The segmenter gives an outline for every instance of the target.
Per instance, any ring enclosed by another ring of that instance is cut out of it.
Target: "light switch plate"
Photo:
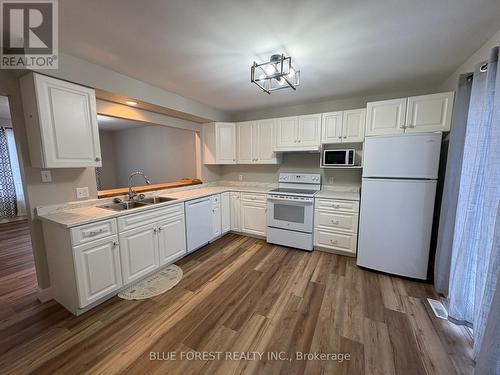
[[[76,193],[77,199],[89,198],[89,192],[88,187],[82,187],[80,188],[76,188]]]
[[[50,182],[52,181],[51,172],[50,170],[41,170],[41,178],[42,182],[47,183],[45,182]]]

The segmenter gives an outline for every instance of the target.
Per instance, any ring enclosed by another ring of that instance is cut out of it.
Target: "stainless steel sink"
[[[143,207],[148,205],[148,203],[146,203],[135,201],[125,201],[127,202],[116,203],[106,204],[108,205],[97,206],[100,208],[117,211],[129,210],[134,208]]]
[[[129,210],[135,208],[147,206],[171,201],[176,200],[176,198],[161,197],[157,196],[145,198],[139,200],[119,202],[120,203],[111,203],[106,205],[98,206],[100,208],[117,211]]]
[[[163,197],[157,196],[152,196],[154,197],[150,197],[139,200],[138,202],[142,203],[151,204],[156,204],[176,200],[176,198]]]

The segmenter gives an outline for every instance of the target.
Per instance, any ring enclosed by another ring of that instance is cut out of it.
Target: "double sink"
[[[150,197],[137,200],[125,201],[116,203],[112,203],[100,206],[97,207],[101,208],[116,211],[122,211],[157,204],[172,201],[177,199],[175,198],[162,197],[156,196],[152,196],[154,197]]]

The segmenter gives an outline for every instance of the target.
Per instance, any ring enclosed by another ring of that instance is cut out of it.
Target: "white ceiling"
[[[98,115],[98,124],[99,130],[110,131],[117,131],[146,126],[151,124],[147,123],[131,120],[112,117],[108,116]]]
[[[244,111],[273,106],[310,102],[328,98],[375,94],[386,91],[425,88],[439,84],[500,28],[500,0],[381,0],[364,1],[342,0],[275,0],[271,1],[201,0],[152,1],[122,0],[65,0],[59,2],[60,38],[61,49],[68,53],[217,108],[230,111]],[[250,66],[254,60],[263,61],[276,52],[290,54],[301,71],[301,85],[297,91],[285,90],[267,95],[250,82]]]

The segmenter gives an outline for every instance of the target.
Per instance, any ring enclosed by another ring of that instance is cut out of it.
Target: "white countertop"
[[[360,188],[356,186],[357,187],[340,187],[326,186],[321,189],[317,194],[316,192],[315,198],[324,198],[344,200],[349,200],[360,201]]]
[[[235,191],[239,192],[260,193],[264,194],[275,188],[275,184],[246,185],[242,184],[214,185],[211,184],[192,187],[164,190],[148,193],[147,196],[157,196],[175,198],[175,200],[121,211],[115,211],[98,207],[112,202],[113,198],[103,199],[96,199],[42,207],[37,207],[37,216],[40,220],[57,224],[69,228],[102,220],[159,208],[181,203],[190,200],[225,192]],[[315,196],[315,198],[324,198],[359,201],[359,187],[340,187],[324,186]]]
[[[112,202],[113,198],[103,199],[95,199],[91,200],[37,208],[37,216],[40,220],[58,224],[68,228],[86,224],[102,220],[168,206],[181,203],[190,200],[225,192],[236,191],[240,192],[261,193],[266,193],[275,187],[271,186],[233,185],[235,186],[211,186],[194,188],[178,191],[171,191],[165,190],[148,193],[147,196],[157,196],[175,198],[176,200],[120,211],[115,211],[98,207]]]

